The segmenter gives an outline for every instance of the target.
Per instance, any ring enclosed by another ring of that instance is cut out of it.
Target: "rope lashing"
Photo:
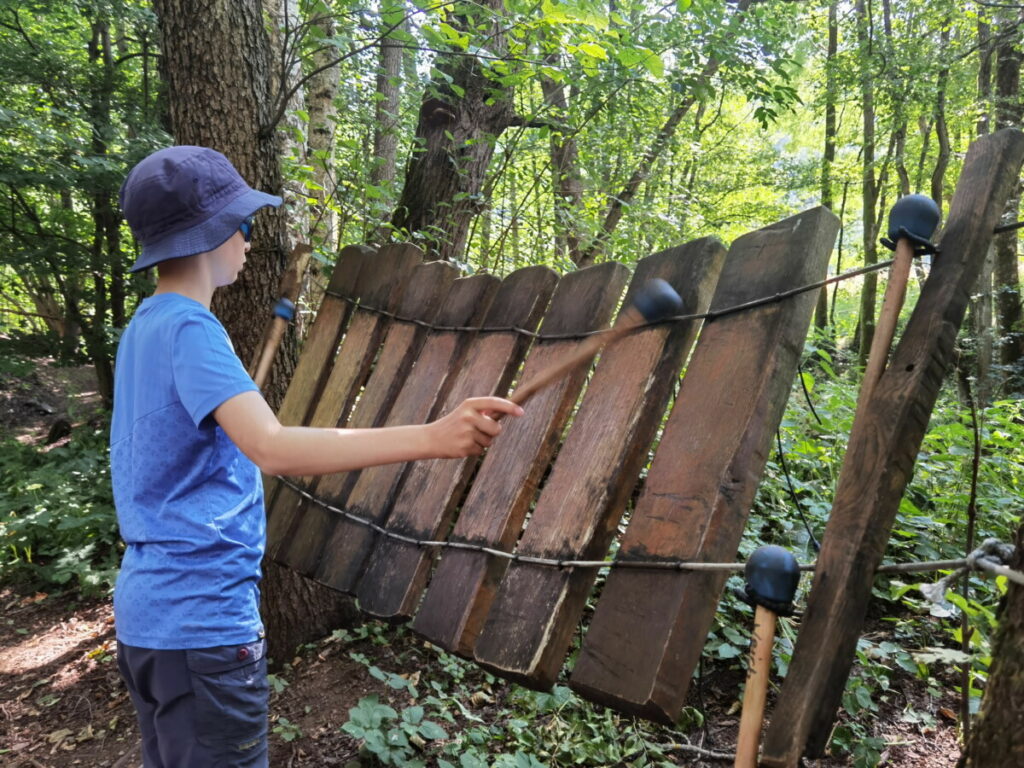
[[[588,569],[605,570],[629,568],[652,570],[665,570],[739,573],[745,569],[746,563],[724,563],[671,560],[580,560],[551,558],[520,554],[470,542],[419,539],[392,531],[369,519],[332,505],[318,498],[287,478],[275,476],[280,482],[310,502],[355,524],[369,528],[387,538],[421,548],[473,551],[514,562],[561,569]],[[964,559],[880,565],[877,573],[931,572],[950,569],[981,570],[1004,576],[1020,584],[1024,584],[1024,574],[993,561],[992,553],[999,552],[1002,562],[1008,562],[1013,555],[1014,547],[990,538],[980,548]],[[801,571],[814,572],[817,562],[799,565]],[[993,549],[984,550],[987,544]]]
[[[979,570],[998,576],[1003,576],[1017,584],[1024,585],[1024,574],[1011,569],[1005,565],[1013,560],[1015,550],[1013,546],[993,538],[985,540],[980,546],[969,554],[955,570],[935,583],[920,586],[920,591],[926,599],[945,611],[953,611],[955,606],[944,598],[947,591],[962,577],[970,571]]]
[[[649,327],[691,320],[704,320],[711,322],[719,318],[771,304],[848,279],[884,269],[892,265],[892,259],[845,272],[827,279],[717,310],[698,313],[671,316],[657,321],[639,324],[633,331],[637,332]],[[604,329],[580,333],[544,334],[515,326],[486,327],[437,325],[415,318],[408,317],[383,309],[362,304],[355,298],[333,291],[325,291],[327,295],[344,301],[365,311],[389,318],[395,321],[415,325],[432,331],[486,333],[514,333],[539,341],[579,340],[593,336],[608,333],[610,329]]]

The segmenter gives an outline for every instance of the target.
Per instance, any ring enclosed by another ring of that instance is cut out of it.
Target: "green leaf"
[[[420,735],[425,739],[434,740],[447,738],[447,732],[438,723],[431,721],[425,721],[420,724],[419,731]]]

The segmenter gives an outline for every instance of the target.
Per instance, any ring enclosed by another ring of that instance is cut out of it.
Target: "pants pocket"
[[[186,661],[195,695],[196,713],[196,737],[201,744],[224,755],[231,765],[260,765],[259,756],[265,756],[266,746],[269,689],[265,653],[265,641],[261,640],[247,644],[186,650]],[[248,762],[251,756],[256,762]]]

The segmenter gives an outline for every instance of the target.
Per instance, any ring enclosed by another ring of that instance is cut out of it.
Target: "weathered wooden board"
[[[372,371],[347,423],[347,428],[370,428],[383,424],[396,395],[413,364],[427,335],[427,328],[412,322],[394,321],[388,326],[384,342]],[[397,306],[397,316],[427,323],[433,322],[458,273],[457,267],[449,263],[436,261],[416,266],[411,275],[408,285]],[[278,559],[301,573],[311,574],[318,562],[326,533],[331,527],[331,512],[315,504],[309,504],[286,545],[278,550]],[[317,497],[342,505],[359,472],[332,474],[321,479],[317,486]]]
[[[825,747],[850,669],[869,600],[873,581],[943,378],[951,364],[955,340],[996,224],[1019,174],[1024,154],[1024,133],[1009,128],[976,141],[969,150],[941,240],[941,248],[891,362],[853,426],[795,652],[766,736],[762,765],[797,766],[803,753],[818,755]]]
[[[651,327],[606,348],[543,491],[516,548],[518,554],[559,559],[603,559],[657,429],[681,367],[700,328],[699,320]],[[556,681],[597,571],[560,569],[518,562],[509,564],[488,616],[486,611],[496,583],[494,579],[506,561],[488,564],[489,556],[456,550],[443,559],[466,564],[452,569],[451,589],[463,595],[467,586],[477,590],[468,606],[448,620],[464,630],[459,645],[471,648],[473,630],[487,616],[473,655],[480,664],[532,687],[549,689]],[[626,302],[652,278],[663,278],[679,290],[686,313],[702,313],[707,309],[724,260],[725,249],[719,241],[707,238],[646,258],[638,264]],[[487,514],[473,515],[473,541],[506,544],[518,531],[521,517],[510,524]]]
[[[368,375],[388,323],[386,316],[358,306],[354,311],[329,376],[321,391],[310,421],[310,426],[321,427],[343,426],[350,409]],[[357,292],[361,305],[375,309],[394,310],[413,268],[422,260],[421,252],[415,246],[400,244],[386,246],[361,268]],[[268,539],[268,555],[281,562],[282,546],[291,539],[295,525],[305,509],[305,503],[293,490],[282,488],[275,506],[274,540]],[[302,483],[309,488],[316,488],[318,482],[307,477]]]
[[[487,330],[475,339],[457,371],[453,371],[448,390],[438,405],[437,415],[450,411],[468,396],[490,394],[504,389],[518,368],[529,345],[529,338],[514,332]],[[393,508],[389,512],[388,527],[402,530],[409,531],[404,521],[409,517],[435,518],[445,513],[450,495],[458,493],[460,480],[478,462],[475,457],[458,460],[443,459],[413,463],[397,491]],[[528,329],[535,328],[550,299],[558,275],[546,268],[538,267],[517,272],[505,281],[483,324],[486,329],[517,327]],[[371,555],[377,547],[386,547],[390,542],[373,537],[366,540],[364,549],[352,564],[351,581],[353,590],[366,562],[373,562]],[[361,587],[356,593],[363,609],[372,612],[378,611],[380,602]]]
[[[618,555],[620,561],[666,560],[729,561],[736,555],[742,531],[794,378],[816,297],[813,291],[754,309],[721,317],[705,324]],[[725,574],[633,569],[611,570],[571,678],[571,685],[589,699],[654,720],[672,724],[679,713],[711,623],[725,578]],[[826,208],[816,208],[737,239],[728,253],[711,309],[715,311],[822,279],[840,222]]]
[[[424,341],[414,367],[415,374],[404,379],[385,421],[385,426],[422,423],[429,417],[439,394],[443,392],[452,369],[458,366],[469,340],[464,332],[430,330]],[[498,290],[499,280],[491,275],[476,275],[455,281],[435,318],[437,326],[472,326],[478,323]],[[363,508],[384,509],[391,497],[395,484],[408,465],[391,464],[385,466],[368,468],[358,472],[351,488],[343,483],[340,487],[340,495],[332,501],[340,508],[351,497],[357,499]],[[321,542],[314,543],[309,554],[312,575],[322,581],[328,577],[331,564],[332,540],[353,527],[350,523],[342,524],[332,515]]]
[[[277,416],[281,423],[290,426],[306,425],[314,404],[330,371],[333,359],[352,312],[352,303],[345,298],[356,299],[362,267],[374,257],[376,251],[364,246],[348,246],[339,253],[326,293],[303,345],[302,353]],[[280,514],[280,508],[293,508],[298,499],[290,490],[288,500],[278,499],[282,487],[275,477],[264,476],[265,506],[268,518],[268,549],[281,541],[283,534],[292,521],[290,514]]]
[[[385,423],[392,426],[427,422],[436,411],[451,385],[453,370],[458,370],[473,337],[466,331],[432,330],[423,344],[411,375],[406,378]],[[317,579],[341,592],[354,588],[354,579],[361,568],[366,548],[373,534],[371,529],[348,520],[332,518],[332,528],[324,537],[323,551],[314,573]],[[500,281],[491,275],[476,275],[455,281],[435,322],[442,326],[476,326],[483,320],[499,289]],[[354,513],[377,522],[385,521],[396,487],[410,464],[392,464],[365,469],[360,472],[353,488],[345,500],[345,507]],[[360,562],[353,564],[352,559],[357,556]]]
[[[505,420],[503,433],[488,452],[462,511],[463,517],[484,514],[513,514],[521,520],[556,447],[561,432],[582,387],[589,366],[583,366],[537,394],[525,405],[523,418]],[[412,467],[389,519],[388,528],[419,539],[432,539],[447,528],[475,460],[423,462]],[[382,539],[378,543],[357,592],[361,608],[372,614],[403,619],[412,615],[425,585],[434,553],[393,539]],[[541,335],[586,333],[606,325],[621,295],[628,272],[623,266],[610,262],[568,274],[559,282],[541,328]],[[447,409],[476,392],[505,392],[526,348],[523,341],[492,334],[478,339],[448,398]],[[577,346],[579,340],[540,340],[533,345],[521,376],[526,381]],[[511,324],[535,328],[550,294],[546,292],[535,310],[526,315],[530,303],[522,299],[523,306],[509,305],[510,315],[493,318],[495,326]],[[555,278],[552,272],[546,285],[553,286]]]

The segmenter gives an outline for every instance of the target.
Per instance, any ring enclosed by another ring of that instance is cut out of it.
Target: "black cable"
[[[781,467],[785,476],[794,507],[795,507],[806,529],[815,552],[816,553],[820,552],[820,545],[814,535],[801,507],[785,460],[781,438],[781,430],[777,429],[776,433],[778,454]]]

